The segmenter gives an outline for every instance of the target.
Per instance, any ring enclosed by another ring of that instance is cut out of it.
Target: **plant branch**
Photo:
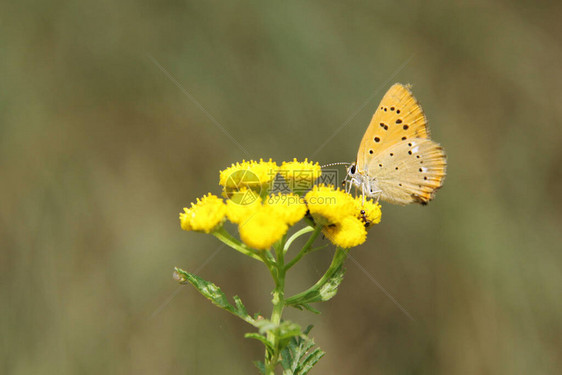
[[[211,233],[222,242],[232,248],[238,251],[243,254],[262,262],[264,261],[255,251],[245,245],[235,238],[231,236],[231,234],[222,227],[218,230]]]
[[[314,231],[304,246],[301,250],[285,267],[285,272],[288,270],[298,262],[305,254],[309,252],[309,250],[320,233],[322,228],[321,226],[317,226],[319,227],[315,227]]]
[[[331,263],[329,267],[323,276],[311,287],[304,291],[286,299],[285,301],[286,305],[292,305],[297,303],[301,299],[306,296],[319,290],[325,285],[340,268],[343,263],[347,257],[348,251],[347,249],[343,249],[338,247],[335,253]]]
[[[305,234],[309,232],[314,231],[314,227],[312,226],[308,226],[300,230],[295,233],[289,238],[285,244],[283,251],[286,253],[291,245],[296,239]]]

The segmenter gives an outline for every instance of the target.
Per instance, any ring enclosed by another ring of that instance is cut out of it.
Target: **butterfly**
[[[403,205],[415,202],[425,204],[432,200],[436,191],[442,186],[446,173],[446,156],[442,147],[430,139],[426,118],[422,109],[410,90],[411,86],[397,83],[388,90],[375,112],[359,146],[356,161],[347,168],[346,186],[348,192],[354,186],[365,196],[372,197],[396,204]]]

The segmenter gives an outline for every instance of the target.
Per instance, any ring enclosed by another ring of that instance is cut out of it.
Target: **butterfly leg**
[[[362,196],[362,206],[364,206],[365,200],[365,184],[361,184]]]
[[[370,180],[368,181],[369,193],[369,197],[376,197],[376,202],[377,204],[382,194],[382,190],[379,189],[377,185],[375,181],[376,180]]]
[[[378,203],[382,195],[382,190],[377,190],[373,192],[373,196],[377,198],[376,199],[375,203]]]
[[[350,184],[347,178],[342,181],[342,186],[343,184],[346,193],[349,193],[350,189]]]

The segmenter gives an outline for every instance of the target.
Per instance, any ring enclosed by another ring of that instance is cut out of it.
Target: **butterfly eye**
[[[351,174],[355,174],[356,168],[355,164],[354,166],[353,164],[350,168],[350,172]]]

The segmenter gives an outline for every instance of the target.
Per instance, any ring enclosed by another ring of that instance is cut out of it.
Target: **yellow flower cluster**
[[[253,161],[244,161],[240,163],[233,164],[228,168],[220,172],[219,184],[228,189],[235,189],[239,190],[244,187],[252,189],[259,188],[268,184],[274,179],[278,172],[279,168],[276,163],[271,160],[267,161],[260,160],[259,162]]]
[[[303,218],[307,210],[304,199],[294,193],[286,194],[277,193],[269,196],[266,205],[275,211],[288,225],[292,226]]]
[[[369,225],[379,223],[381,217],[380,204],[357,198],[331,186],[312,185],[321,173],[320,166],[307,160],[299,163],[296,159],[291,162],[284,162],[280,168],[272,161],[245,161],[235,164],[220,172],[220,185],[224,186],[226,202],[210,193],[182,212],[179,219],[183,230],[210,233],[219,229],[226,218],[238,226],[240,238],[247,246],[257,250],[267,250],[287,233],[289,227],[297,223],[309,212],[317,225],[321,225],[324,235],[334,244],[343,248],[354,247],[364,242],[367,234],[366,229]],[[294,192],[285,194],[271,194],[269,185],[275,178],[277,173],[281,173]],[[304,198],[297,194],[297,188],[310,186]]]
[[[191,208],[184,208],[184,212],[179,215],[181,227],[187,231],[196,231],[210,233],[221,225],[224,221],[226,213],[226,206],[223,200],[211,194],[208,194],[200,199],[198,198],[195,204],[191,203]]]
[[[317,185],[305,195],[309,210],[317,223],[321,225],[328,225],[333,224],[341,220],[341,218],[349,216],[355,213],[356,209],[356,205],[352,196],[332,186]]]
[[[321,166],[317,163],[309,162],[307,158],[303,162],[299,162],[295,159],[290,162],[283,162],[279,172],[288,183],[290,189],[294,192],[300,193],[305,192],[311,189],[314,183],[321,175]]]
[[[344,248],[349,248],[357,246],[365,242],[367,234],[367,229],[370,225],[380,223],[381,215],[380,205],[369,200],[364,200],[363,197],[354,197],[332,186],[326,186],[318,185],[306,194],[305,198],[310,213],[318,225],[322,225],[324,234],[334,245]]]
[[[226,215],[231,222],[238,224],[239,231],[241,240],[247,245],[255,249],[262,250],[268,249],[285,235],[289,227],[302,219],[306,213],[306,206],[301,197],[291,193],[285,194],[270,195],[264,202],[259,198],[247,205],[241,205],[231,200],[227,201],[226,206]]]

